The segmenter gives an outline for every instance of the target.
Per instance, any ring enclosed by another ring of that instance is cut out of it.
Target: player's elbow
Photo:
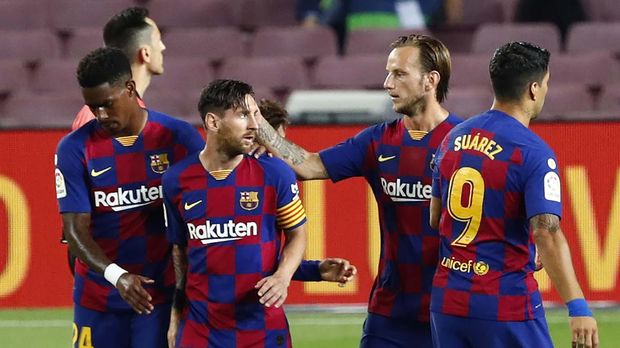
[[[310,180],[325,179],[329,178],[327,171],[318,153],[308,153],[307,157],[301,164],[294,167],[297,177],[301,180]]]
[[[441,212],[441,202],[438,198],[434,197],[431,198],[429,224],[432,229],[438,229],[439,227],[440,218]]]

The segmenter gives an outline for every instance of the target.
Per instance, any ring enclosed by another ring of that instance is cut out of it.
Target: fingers
[[[287,286],[280,281],[272,277],[267,277],[258,282],[262,284],[258,291],[259,298],[259,302],[267,307],[276,306],[274,307],[279,308],[284,302],[287,296]]]
[[[154,281],[148,278],[132,274],[126,274],[121,277],[117,283],[117,287],[122,298],[139,314],[150,314],[154,308],[151,303],[152,299],[151,295],[146,290],[142,285],[143,283],[148,284],[152,284]]]

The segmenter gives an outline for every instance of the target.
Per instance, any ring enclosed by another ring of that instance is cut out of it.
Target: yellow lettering
[[[381,237],[378,208],[373,192],[370,186],[367,185],[367,194],[368,218],[367,222],[368,226],[368,243],[369,263],[370,273],[373,279],[377,276],[379,260],[380,260]]]
[[[30,216],[28,203],[25,195],[18,185],[10,178],[0,175],[0,201],[4,202],[7,210],[8,220],[8,252],[5,269],[0,273],[0,297],[8,296],[17,290],[23,282],[27,273],[30,256]]]
[[[585,168],[581,166],[566,166],[566,180],[570,198],[572,211],[575,219],[577,236],[580,245],[589,286],[593,291],[610,291],[614,289],[618,275],[618,271],[620,256],[620,169],[617,170],[615,185],[613,191],[611,209],[607,226],[606,240],[602,240],[597,227],[592,198],[590,194],[589,182]]]
[[[480,139],[480,135],[478,132],[473,138],[469,147],[469,149],[476,150]]]
[[[491,152],[488,156],[492,159],[495,159],[495,155],[496,155],[502,151],[504,149],[498,144],[497,143],[495,151]]]
[[[81,330],[79,340],[78,348],[95,348],[92,344],[92,332],[90,327],[85,326],[81,328]]]
[[[476,149],[477,151],[482,152],[483,152],[484,148],[485,148],[489,141],[489,139],[483,136],[479,143],[477,148]]]
[[[311,259],[320,260],[325,258],[325,232],[324,228],[325,224],[325,197],[324,182],[320,181],[305,181],[303,184],[303,201],[307,216],[308,216],[307,229],[308,242],[305,255],[305,259]],[[337,283],[331,282],[304,282],[304,290],[306,294],[321,295],[352,294],[357,292],[357,277],[345,287],[338,287]]]
[[[459,151],[461,148],[461,143],[462,137],[460,136],[455,139],[454,147],[454,151]]]

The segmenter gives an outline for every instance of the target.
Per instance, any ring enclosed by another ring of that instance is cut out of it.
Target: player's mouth
[[[253,133],[249,134],[245,134],[247,135],[243,136],[243,139],[251,143],[254,143],[256,136],[255,138],[255,134],[251,134]]]

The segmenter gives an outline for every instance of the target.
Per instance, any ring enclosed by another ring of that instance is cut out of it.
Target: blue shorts
[[[369,313],[364,323],[361,341],[360,348],[400,348],[405,347],[428,348],[433,348],[432,344],[430,323],[391,318],[376,314]]]
[[[73,348],[85,347],[108,348],[140,348],[144,347],[167,348],[167,333],[170,317],[170,304],[157,304],[151,314],[141,315],[132,311],[112,312],[101,312],[88,309],[74,303]]]
[[[464,348],[483,347],[516,348],[526,347],[547,348],[554,348],[550,337],[548,327],[544,317],[525,321],[495,321],[461,317],[431,312],[431,322],[434,344],[435,348]]]

